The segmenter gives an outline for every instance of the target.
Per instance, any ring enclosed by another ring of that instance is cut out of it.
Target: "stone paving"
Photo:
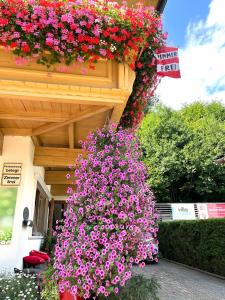
[[[225,300],[225,280],[217,278],[201,272],[187,268],[184,266],[175,264],[171,262],[164,260],[159,260],[161,261],[157,264],[145,266],[147,267],[142,270],[136,268],[135,273],[145,272],[143,273],[148,277],[156,277],[158,282],[161,287],[159,291],[159,296],[160,300]]]

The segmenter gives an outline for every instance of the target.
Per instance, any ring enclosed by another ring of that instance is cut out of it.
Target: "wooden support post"
[[[72,124],[69,124],[68,129],[69,145],[69,148],[72,149],[74,149],[74,140],[75,136],[74,138],[75,133],[74,128],[75,124],[74,123],[70,123]]]

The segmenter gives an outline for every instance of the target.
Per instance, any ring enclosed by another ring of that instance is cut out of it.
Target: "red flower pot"
[[[75,296],[70,293],[71,292],[65,291],[64,293],[60,293],[60,300],[83,300],[83,298],[81,298],[81,297],[77,295]]]

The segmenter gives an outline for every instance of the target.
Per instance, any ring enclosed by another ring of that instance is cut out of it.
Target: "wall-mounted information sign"
[[[2,186],[19,186],[20,184],[21,179],[21,175],[11,175],[3,174],[2,177]]]
[[[3,168],[1,185],[4,186],[19,186],[21,181],[22,163],[4,163]]]
[[[4,163],[3,168],[3,172],[1,173],[6,174],[17,174],[17,175],[21,174],[22,168],[22,163]]]

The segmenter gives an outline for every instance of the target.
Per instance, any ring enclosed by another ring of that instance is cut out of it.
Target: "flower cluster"
[[[36,300],[40,299],[40,294],[38,290],[38,287],[35,281],[36,277],[34,275],[26,274],[21,274],[11,275],[5,274],[7,275],[1,275],[0,278],[0,299],[9,300],[16,300],[14,299],[23,300]]]
[[[121,124],[127,127],[137,126],[143,115],[143,111],[147,104],[157,82],[156,70],[154,58],[155,50],[161,48],[165,41],[166,36],[162,32],[161,17],[150,7],[145,7],[140,4],[130,8],[124,2],[121,6],[117,2],[97,0],[81,0],[65,1],[43,0],[0,0],[0,45],[12,49],[14,54],[25,60],[29,58],[49,67],[57,63],[64,63],[68,65],[85,62],[89,62],[89,68],[95,69],[94,63],[101,59],[106,59],[129,64],[131,68],[137,72],[138,79],[135,85],[134,90],[128,102]]]
[[[56,63],[64,61],[68,64],[78,61],[79,62],[89,61],[91,63],[98,61],[100,58],[114,60],[121,62],[127,61],[131,62],[131,67],[135,68],[134,64],[140,51],[148,46],[151,39],[158,37],[160,30],[160,18],[152,10],[142,7],[137,7],[132,9],[125,5],[120,6],[115,2],[96,0],[89,1],[83,0],[64,1],[42,0],[0,0],[0,44],[6,47],[11,47],[16,55],[37,57],[38,62],[49,66]]]
[[[145,184],[146,174],[145,167],[140,161],[141,154],[137,140],[133,134],[120,128],[117,132],[113,126],[92,133],[88,136],[87,141],[82,143],[83,149],[88,152],[87,158],[79,157],[78,162],[79,167],[75,171],[74,175],[76,179],[77,191],[68,197],[68,205],[65,215],[64,224],[59,235],[55,250],[54,280],[59,280],[59,288],[62,293],[67,288],[74,294],[78,293],[86,299],[93,295],[103,295],[107,297],[110,293],[118,293],[120,287],[125,285],[126,281],[131,278],[131,270],[133,262],[144,268],[143,261],[148,255],[151,259],[153,250],[146,240],[156,236],[157,229],[155,225],[156,215],[154,211],[154,197],[149,187]]]
[[[125,128],[134,128],[138,126],[143,118],[145,114],[146,110],[151,102],[153,101],[154,93],[157,87],[160,80],[160,76],[157,76],[156,69],[156,60],[154,55],[154,51],[150,48],[149,48],[144,51],[139,60],[142,64],[142,68],[136,70],[136,78],[133,87],[132,93],[129,98],[124,112],[120,121],[120,125]]]

